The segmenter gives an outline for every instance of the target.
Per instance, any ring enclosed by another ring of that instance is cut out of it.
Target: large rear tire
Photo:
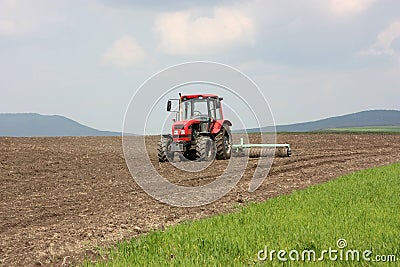
[[[215,136],[215,143],[217,148],[216,157],[217,160],[225,160],[230,159],[232,151],[232,138],[229,126],[225,125],[221,128],[221,129],[219,133]]]
[[[213,160],[215,153],[215,145],[212,139],[208,136],[199,136],[196,140],[196,156],[197,160],[202,161],[209,161]]]
[[[172,140],[172,139],[168,137],[162,136],[159,142],[158,143],[158,158],[159,162],[166,162],[170,160],[173,161],[173,158],[174,154],[170,151],[170,147]]]

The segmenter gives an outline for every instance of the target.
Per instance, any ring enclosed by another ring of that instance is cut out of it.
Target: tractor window
[[[222,120],[222,118],[221,113],[222,115],[221,110],[221,104],[217,106],[219,107],[217,108],[216,109],[216,115],[215,119],[218,120]]]
[[[207,100],[205,99],[201,99],[203,100],[194,100],[193,105],[194,103],[193,112],[193,117],[200,116],[198,115],[203,115],[207,117],[208,117],[208,111]]]
[[[190,120],[192,116],[192,101],[186,101],[182,103],[182,119],[185,120]]]
[[[209,101],[210,109],[211,117],[215,119],[216,118],[215,101],[216,100],[212,99]]]

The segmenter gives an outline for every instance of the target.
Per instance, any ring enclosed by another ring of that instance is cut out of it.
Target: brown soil
[[[234,210],[235,206],[251,201],[260,201],[329,180],[350,172],[400,161],[400,135],[291,134],[278,136],[278,141],[292,144],[293,156],[289,158],[276,158],[267,178],[259,189],[251,194],[246,190],[257,163],[257,159],[250,159],[246,172],[236,187],[227,195],[216,202],[205,206],[193,208],[182,208],[169,206],[155,200],[142,191],[132,178],[126,166],[122,151],[121,138],[115,137],[6,138],[0,138],[0,266],[70,265],[80,263],[85,258],[94,259],[99,256],[95,249],[98,246],[108,246],[120,240],[136,236],[151,229],[164,227],[185,220],[204,217]],[[202,183],[202,177],[190,177],[187,173],[175,172],[169,163],[157,164],[155,150],[150,155],[154,163],[167,172],[174,172],[174,182],[197,186]],[[218,172],[216,169],[225,168],[226,162],[218,161],[201,174],[206,179],[212,180]],[[155,149],[158,138],[153,136],[151,140]]]

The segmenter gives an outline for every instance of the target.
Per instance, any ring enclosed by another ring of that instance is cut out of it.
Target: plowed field
[[[184,220],[207,217],[215,214],[233,211],[237,205],[243,205],[249,201],[261,201],[282,194],[287,194],[314,184],[321,183],[350,172],[400,161],[400,135],[360,134],[279,134],[278,141],[292,144],[293,155],[289,158],[276,158],[267,178],[259,189],[252,193],[247,192],[248,184],[257,163],[257,159],[250,159],[243,177],[235,188],[222,198],[211,204],[194,208],[179,208],[160,203],[149,196],[134,182],[128,170],[122,153],[121,138],[115,137],[68,137],[46,138],[0,138],[0,265],[12,266],[68,265],[80,263],[84,257],[93,258],[98,257],[95,247],[111,245],[117,241],[144,233],[151,229],[164,227]],[[227,162],[217,161],[199,175],[190,176],[186,173],[177,171],[168,163],[159,164],[156,159],[156,149],[157,137],[150,137],[150,144],[154,144],[154,151],[150,151],[150,156],[157,168],[167,173],[173,173],[169,178],[173,183],[196,186],[214,178],[221,168],[225,168]]]

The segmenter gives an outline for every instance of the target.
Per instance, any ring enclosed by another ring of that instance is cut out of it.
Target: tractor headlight
[[[180,133],[181,135],[185,135],[185,130],[183,128]]]
[[[174,130],[174,135],[178,135],[178,130]]]

